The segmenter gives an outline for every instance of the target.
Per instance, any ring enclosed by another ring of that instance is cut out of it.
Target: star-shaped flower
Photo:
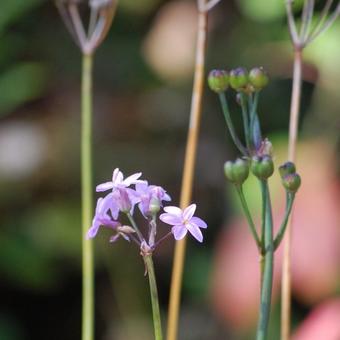
[[[106,191],[112,189],[112,191],[114,191],[119,187],[124,187],[126,188],[133,184],[135,184],[141,182],[141,180],[138,180],[142,174],[143,173],[137,173],[130,176],[125,179],[123,173],[118,169],[120,168],[116,168],[113,172],[112,179],[112,181],[103,183],[97,186],[96,189],[97,192],[101,192]]]
[[[176,241],[184,238],[188,231],[198,242],[203,242],[203,236],[200,228],[207,228],[207,224],[201,219],[197,217],[193,216],[195,212],[196,208],[196,204],[192,204],[183,210],[177,207],[173,206],[168,206],[164,208],[165,213],[161,214],[159,218],[165,223],[172,225],[172,232]]]

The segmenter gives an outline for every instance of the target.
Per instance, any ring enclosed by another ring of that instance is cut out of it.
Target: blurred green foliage
[[[78,339],[81,284],[79,190],[79,97],[80,55],[62,24],[52,1],[34,0],[2,0],[0,13],[0,152],[10,146],[2,137],[17,122],[36,125],[44,133],[45,151],[42,162],[24,177],[6,177],[2,167],[10,165],[13,157],[26,158],[19,143],[15,150],[9,150],[7,157],[0,159],[0,274],[1,278],[0,339],[41,339],[52,333],[56,339]],[[141,170],[150,182],[164,186],[172,196],[174,205],[178,203],[184,149],[190,104],[192,77],[188,77],[177,84],[163,79],[152,66],[145,53],[145,41],[153,31],[159,11],[182,2],[159,0],[137,1],[121,0],[109,36],[96,55],[94,67],[95,110],[94,123],[94,183],[100,183],[109,177],[112,169],[118,166],[127,174]],[[291,84],[291,48],[288,38],[283,1],[237,0],[223,2],[211,13],[207,57],[207,72],[214,67],[263,66],[269,71],[272,80],[260,99],[259,112],[264,128],[264,134],[271,137],[275,148],[285,148]],[[216,97],[207,90],[204,97],[203,117],[195,182],[194,201],[198,203],[199,213],[209,223],[204,246],[190,243],[186,266],[183,299],[183,308],[195,326],[205,328],[212,340],[229,339],[230,324],[216,318],[209,301],[212,268],[215,260],[215,246],[230,218],[238,212],[233,188],[227,185],[224,192],[223,162],[237,155],[230,142]],[[98,339],[115,339],[143,340],[140,334],[149,334],[150,325],[147,282],[143,275],[143,266],[137,250],[122,242],[111,247],[107,242],[108,234],[104,232],[96,242]],[[338,23],[307,50],[301,123],[303,136],[323,134],[332,139],[338,138],[339,107],[340,49],[338,42],[340,27]],[[169,242],[156,255],[156,267],[163,311],[166,315],[173,243]],[[246,189],[252,212],[259,208],[256,183],[250,180]],[[242,127],[239,109],[230,90],[228,97],[237,129],[241,133]],[[176,40],[164,39],[163,44],[171,44],[175,58],[180,51]],[[174,36],[184,35],[173,22]],[[201,321],[209,313],[211,328]],[[277,331],[277,305],[272,327]],[[183,330],[187,340],[203,340],[189,335]],[[183,1],[195,11],[194,1]],[[188,30],[194,31],[195,27],[188,26]]]

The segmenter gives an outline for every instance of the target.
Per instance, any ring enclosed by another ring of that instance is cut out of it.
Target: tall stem
[[[183,209],[190,204],[192,192],[193,178],[197,146],[202,107],[202,100],[204,80],[205,55],[207,34],[207,26],[208,16],[207,11],[200,10],[198,14],[198,21],[195,69],[189,126],[187,140],[180,199],[180,205]],[[176,242],[171,282],[167,332],[167,340],[177,340],[180,299],[182,280],[186,246],[186,238]]]
[[[272,210],[270,201],[270,197],[267,182],[265,182],[266,207],[265,222],[265,254],[263,260],[263,264],[261,261],[261,272],[263,269],[263,275],[261,285],[261,291],[260,312],[256,340],[266,340],[268,339],[267,335],[270,316],[273,275],[274,256],[273,243],[273,227]]]
[[[152,255],[146,255],[145,257],[144,255],[144,260],[147,270],[149,281],[151,301],[152,306],[153,320],[154,328],[155,340],[161,340],[163,339],[162,332],[160,312],[158,294],[156,280],[155,276],[153,260],[152,259]]]
[[[92,56],[83,54],[82,82],[82,90],[81,95],[82,105],[81,128],[81,171],[82,205],[82,266],[83,270],[82,315],[82,340],[93,340],[94,336],[94,275],[93,252],[93,243],[86,240],[86,234],[88,229],[91,224],[91,217],[93,212],[92,193],[92,157],[91,153],[92,137]]]
[[[285,235],[282,272],[281,297],[281,340],[289,340],[290,334],[291,304],[291,227],[291,219],[288,223]],[[294,60],[293,81],[291,102],[290,115],[289,137],[288,154],[288,160],[294,162],[296,157],[296,149],[298,129],[300,105],[301,99],[302,71],[302,50],[296,47],[294,55]]]

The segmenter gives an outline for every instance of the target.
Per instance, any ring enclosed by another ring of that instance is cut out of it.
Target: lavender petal
[[[181,218],[182,216],[182,210],[180,208],[173,206],[166,206],[168,207],[164,207],[163,211],[164,209],[165,212],[175,216],[177,216]]]
[[[197,217],[193,217],[190,219],[190,223],[193,224],[194,224],[200,228],[202,228],[206,229],[207,227],[207,226],[206,222],[201,219]]]
[[[128,177],[124,180],[121,182],[126,186],[130,186],[131,184],[135,184],[139,177],[140,178],[142,174],[143,173],[137,173],[135,174],[134,174]]]
[[[203,242],[203,236],[201,231],[198,226],[197,226],[194,224],[188,223],[186,226],[189,231],[191,234],[197,241],[202,242]]]
[[[160,220],[167,224],[172,225],[178,225],[182,223],[182,219],[179,217],[172,214],[166,213],[164,213],[159,216],[159,218]]]
[[[106,182],[101,184],[96,187],[96,192],[101,192],[109,190],[113,188],[114,187],[112,182]]]
[[[184,210],[183,214],[183,218],[188,221],[189,220],[192,218],[195,212],[196,208],[196,204],[192,204],[190,205]]]
[[[172,232],[176,240],[180,240],[182,239],[186,236],[187,232],[188,231],[184,225],[177,225],[172,228]]]

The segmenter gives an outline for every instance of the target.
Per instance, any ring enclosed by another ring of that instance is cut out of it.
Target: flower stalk
[[[82,338],[84,340],[92,340],[94,337],[94,275],[93,252],[93,244],[86,241],[86,235],[88,227],[91,223],[91,219],[93,206],[92,197],[92,154],[91,150],[92,140],[92,55],[83,54],[82,82],[82,90],[81,95],[82,99],[81,128],[81,176],[82,198],[82,249],[83,285]]]
[[[158,294],[156,281],[152,256],[150,253],[149,255],[145,255],[143,258],[146,266],[147,273],[149,280],[150,293],[152,308],[153,320],[155,340],[163,340],[161,321]]]
[[[244,129],[244,138],[246,142],[244,157],[231,161],[227,161],[224,165],[225,177],[234,184],[237,192],[252,235],[258,250],[260,258],[261,288],[259,315],[256,340],[267,340],[271,306],[273,279],[274,253],[279,246],[286,230],[287,224],[292,208],[294,197],[301,184],[301,178],[296,172],[296,168],[293,162],[287,162],[280,166],[279,171],[287,199],[285,214],[279,231],[275,239],[273,233],[273,218],[271,202],[268,184],[268,180],[273,174],[275,169],[272,157],[272,147],[268,139],[262,137],[259,118],[257,108],[260,92],[268,84],[269,78],[262,66],[254,68],[249,72],[245,69],[240,67],[230,71],[228,78],[228,72],[224,70],[212,70],[208,77],[210,89],[219,95],[223,113],[227,112],[226,125],[234,140],[239,140],[235,130],[230,129],[231,121],[225,94],[229,84],[237,93],[236,97],[241,106]],[[260,232],[256,228],[245,198],[242,185],[247,180],[250,171],[258,180],[260,184],[262,201],[262,220]]]
[[[286,10],[288,27],[294,51],[294,58],[293,81],[290,114],[288,156],[288,160],[294,162],[296,158],[296,150],[298,131],[298,126],[301,98],[302,76],[302,56],[304,48],[310,44],[321,34],[331,27],[340,14],[340,1],[336,6],[335,10],[331,14],[330,12],[333,0],[327,0],[322,10],[319,20],[313,26],[313,16],[315,5],[315,0],[304,0],[304,5],[301,17],[301,24],[299,30],[297,26],[293,11],[293,0],[286,0]],[[289,340],[290,336],[291,302],[291,230],[292,226],[289,220],[284,244],[282,273],[281,296],[281,340]]]
[[[88,228],[91,223],[91,218],[93,206],[92,197],[92,86],[92,72],[93,56],[97,48],[106,36],[111,25],[116,9],[116,0],[90,0],[88,3],[88,11],[90,11],[90,19],[88,23],[88,29],[86,29],[79,8],[81,1],[69,0],[55,0],[56,5],[63,20],[70,34],[82,53],[81,108],[81,190],[82,212],[82,269],[83,273],[82,280],[82,340],[94,340],[94,271],[93,246],[91,242],[87,242],[86,237]]]
[[[172,235],[177,240],[182,240],[189,232],[198,242],[203,242],[203,235],[201,229],[206,229],[207,225],[203,220],[194,215],[196,208],[196,204],[192,204],[184,209],[174,206],[169,206],[163,207],[163,203],[171,201],[171,197],[167,193],[162,187],[154,185],[149,185],[147,181],[139,179],[143,173],[136,173],[125,178],[122,172],[117,167],[112,174],[112,180],[97,185],[96,191],[101,192],[110,191],[103,197],[98,198],[95,213],[92,224],[87,233],[87,238],[91,239],[95,237],[101,227],[109,228],[113,233],[109,240],[111,244],[115,243],[118,239],[123,239],[129,242],[132,241],[137,245],[143,258],[149,281],[153,319],[155,340],[162,340],[162,335],[161,320],[157,288],[152,257],[153,253],[161,243]],[[158,226],[157,225],[158,218],[161,221],[171,226],[171,231],[167,233],[162,237],[156,239]],[[141,228],[137,224],[134,217],[136,204],[146,223],[145,228]],[[164,212],[157,216],[163,208]],[[123,220],[119,219],[120,215],[123,215]],[[131,225],[125,225],[127,220]],[[134,184],[134,188],[130,187]]]
[[[191,200],[193,181],[194,168],[196,159],[197,144],[201,117],[204,80],[205,57],[207,34],[208,11],[200,7],[206,4],[206,0],[198,1],[198,24],[197,31],[196,54],[194,80],[191,105],[190,118],[187,139],[180,198],[180,205],[182,208],[188,205]],[[186,238],[176,242],[175,247],[171,280],[167,328],[167,340],[177,340],[181,289],[186,247]]]
[[[256,339],[259,340],[266,340],[267,338],[268,328],[270,316],[271,302],[273,278],[274,253],[273,238],[273,224],[272,211],[269,191],[267,181],[262,181],[261,185],[264,188],[262,200],[265,202],[266,206],[265,212],[264,245],[265,250],[261,260],[261,291],[260,308],[258,325]]]

